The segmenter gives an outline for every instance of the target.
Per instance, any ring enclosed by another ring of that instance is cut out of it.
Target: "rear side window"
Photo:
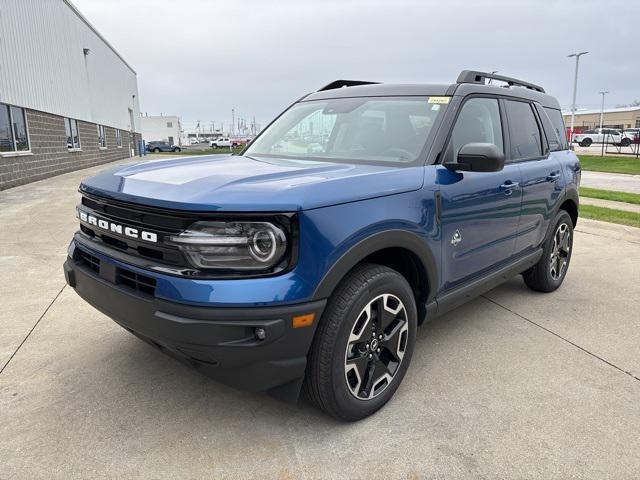
[[[555,109],[545,107],[544,109],[548,116],[555,130],[560,143],[561,150],[566,150],[569,148],[568,145],[566,133],[566,129],[564,124],[562,115],[560,111]]]
[[[541,134],[531,104],[525,102],[505,100],[511,145],[511,160],[516,161],[537,158],[542,156],[542,143]]]
[[[542,124],[543,130],[549,146],[549,151],[555,151],[562,150],[561,143],[553,126],[544,108],[538,104],[534,104],[537,111]]]

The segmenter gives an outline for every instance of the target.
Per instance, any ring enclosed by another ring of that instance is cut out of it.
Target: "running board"
[[[476,279],[465,285],[458,287],[439,296],[426,305],[426,317],[425,321],[430,321],[487,292],[515,276],[523,272],[537,264],[543,253],[543,249],[540,248],[535,251],[520,258],[514,262],[499,269],[484,277]]]

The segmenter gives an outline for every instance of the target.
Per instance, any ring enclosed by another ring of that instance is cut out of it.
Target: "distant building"
[[[179,116],[171,116],[161,115],[159,116],[142,116],[141,119],[142,137],[146,142],[155,141],[167,141],[178,146],[182,144],[181,137],[182,130]]]
[[[76,8],[69,0],[0,0],[0,190],[70,171],[137,155],[140,136],[139,103],[136,72]]]
[[[640,106],[634,107],[626,107],[605,109],[603,116],[603,126],[611,128],[625,129],[628,128],[640,128]],[[577,110],[575,114],[575,130],[581,131],[599,127],[600,123],[600,109],[595,109],[591,110]],[[566,127],[570,128],[571,116],[571,111],[562,111]]]

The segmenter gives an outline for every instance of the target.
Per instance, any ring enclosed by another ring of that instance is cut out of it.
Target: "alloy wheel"
[[[409,327],[406,308],[402,302],[397,296],[390,294],[382,294],[370,301],[362,310],[358,316],[350,333],[345,353],[344,369],[347,386],[352,395],[361,400],[369,400],[381,394],[391,383],[402,363],[407,345]]]
[[[561,223],[556,230],[551,248],[550,265],[550,273],[553,280],[559,280],[565,273],[569,258],[571,246],[571,231],[569,227],[566,223]]]

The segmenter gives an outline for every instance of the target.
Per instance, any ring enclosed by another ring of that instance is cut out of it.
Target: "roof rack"
[[[513,78],[496,74],[469,70],[463,70],[458,77],[456,83],[460,84],[465,83],[485,84],[485,79],[501,81],[505,82],[510,86],[515,86],[524,87],[541,93],[545,93],[544,88],[540,86]]]
[[[380,82],[365,81],[351,80],[336,80],[326,85],[318,90],[318,92],[341,88],[344,87],[348,87],[362,85],[379,84]]]

